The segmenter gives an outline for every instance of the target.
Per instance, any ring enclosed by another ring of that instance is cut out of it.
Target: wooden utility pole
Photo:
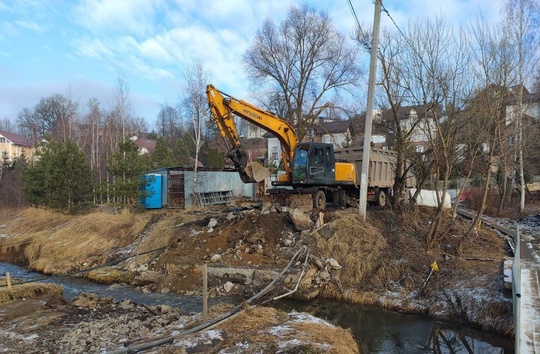
[[[375,8],[373,30],[371,50],[370,69],[369,75],[367,103],[365,127],[363,150],[360,189],[359,212],[364,221],[366,218],[367,195],[369,168],[371,145],[371,139],[374,104],[374,97],[376,73],[380,25],[381,9],[381,0],[375,0]]]

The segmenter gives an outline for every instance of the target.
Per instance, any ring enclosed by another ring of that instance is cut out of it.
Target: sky
[[[57,93],[68,95],[84,109],[90,98],[96,97],[107,110],[111,106],[114,87],[121,75],[129,87],[133,115],[144,118],[152,130],[161,104],[178,104],[185,71],[195,59],[200,60],[216,88],[238,98],[249,100],[248,85],[242,63],[242,56],[250,46],[256,32],[267,17],[279,25],[291,6],[306,4],[316,9],[328,12],[338,30],[348,37],[353,33],[356,23],[347,0],[177,0],[0,0],[0,119],[6,117],[15,122],[18,113],[25,107],[32,108],[43,98]],[[443,14],[451,23],[462,23],[480,14],[493,23],[501,20],[501,0],[383,0],[383,5],[401,29],[405,28],[409,20],[420,18],[434,18]],[[362,25],[372,26],[374,5],[372,0],[350,0]],[[389,17],[383,13],[381,25],[389,28],[394,26]]]

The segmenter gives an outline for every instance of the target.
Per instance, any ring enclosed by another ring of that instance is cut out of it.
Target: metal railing
[[[516,235],[515,244],[514,259],[512,267],[512,285],[513,299],[514,321],[515,354],[520,354],[520,327],[521,315],[520,311],[521,293],[521,271],[520,248],[520,236],[519,227],[520,226],[516,225]]]

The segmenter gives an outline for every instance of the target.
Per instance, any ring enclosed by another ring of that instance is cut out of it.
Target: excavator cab
[[[292,181],[293,185],[324,185],[334,183],[335,179],[335,159],[332,145],[324,143],[300,143],[296,149],[293,161]]]

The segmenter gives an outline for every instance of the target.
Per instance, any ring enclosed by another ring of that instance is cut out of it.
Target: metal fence
[[[521,271],[520,248],[520,236],[519,227],[520,226],[516,225],[516,233],[515,246],[514,259],[512,269],[512,285],[513,299],[514,321],[515,350],[516,354],[520,354],[520,326],[521,316],[520,312],[521,292]]]

